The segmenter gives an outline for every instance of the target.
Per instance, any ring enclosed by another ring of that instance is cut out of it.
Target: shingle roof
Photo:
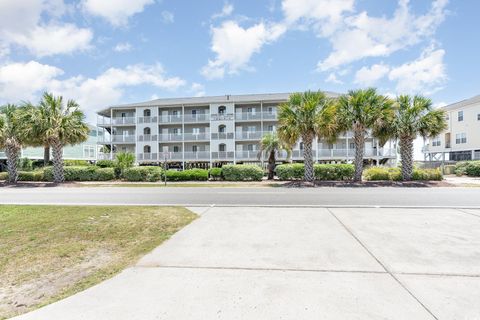
[[[447,110],[453,110],[465,107],[476,103],[480,103],[480,95],[478,95],[471,98],[460,101],[446,106],[442,107],[442,109]]]

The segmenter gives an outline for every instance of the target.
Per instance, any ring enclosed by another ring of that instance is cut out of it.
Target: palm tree
[[[393,117],[393,102],[388,98],[382,95],[377,94],[376,89],[372,88],[350,91],[349,90],[348,94],[341,96],[336,107],[336,120],[338,133],[352,130],[354,135],[355,153],[355,170],[354,181],[361,181],[363,172],[363,162],[365,141],[368,131],[372,130],[372,135],[380,140],[380,144],[383,145],[389,136],[387,126],[391,121]]]
[[[272,132],[267,134],[263,136],[260,142],[260,149],[258,154],[258,158],[261,159],[263,158],[263,153],[268,154],[268,179],[271,180],[274,178],[274,171],[276,162],[276,158],[278,153],[283,150],[287,151],[287,159],[290,155],[290,151],[288,147],[281,141],[276,133]]]
[[[63,159],[63,147],[66,145],[74,145],[88,140],[89,128],[84,121],[85,116],[83,112],[79,109],[79,105],[73,100],[69,100],[65,106],[62,95],[57,97],[50,93],[44,93],[43,98],[38,107],[30,106],[25,114],[24,122],[30,124],[27,133],[29,137],[36,137],[33,140],[41,141],[44,146],[50,146],[53,152],[54,182],[64,182]]]
[[[16,183],[18,179],[18,174],[17,167],[19,158],[24,140],[23,132],[22,130],[23,126],[20,117],[21,109],[14,105],[10,104],[2,107],[0,111],[0,148],[5,149],[7,160],[7,164],[9,176],[8,181],[12,183]]]
[[[406,95],[400,95],[396,100],[395,117],[393,123],[393,136],[399,140],[402,178],[404,180],[411,180],[413,171],[413,142],[419,134],[423,138],[430,138],[438,135],[447,128],[446,115],[444,111],[439,109],[433,109],[432,102],[430,99],[417,95],[413,97]]]
[[[304,180],[311,182],[314,180],[314,173],[312,153],[312,144],[315,138],[327,136],[332,127],[326,112],[332,104],[333,100],[328,98],[323,92],[319,91],[316,92],[308,91],[303,93],[295,93],[290,96],[288,101],[279,105],[278,126],[278,134],[281,140],[291,147],[301,139],[304,146],[304,163],[305,167]]]

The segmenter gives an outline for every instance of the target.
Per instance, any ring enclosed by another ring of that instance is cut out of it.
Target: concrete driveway
[[[113,278],[76,295],[17,318],[27,319],[263,319],[480,319],[480,214],[480,210],[454,209],[336,208],[275,208],[205,207],[192,209],[202,216],[130,268]]]

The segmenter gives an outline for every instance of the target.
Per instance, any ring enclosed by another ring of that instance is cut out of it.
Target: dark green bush
[[[480,161],[469,161],[467,163],[465,171],[466,175],[470,176],[474,176],[476,177],[480,176]]]
[[[88,161],[84,160],[64,160],[64,166],[88,166],[91,164]]]
[[[101,168],[94,166],[68,166],[64,167],[64,171],[65,181],[106,181],[115,179],[115,174],[113,168]],[[49,181],[53,181],[53,167],[48,167],[44,169],[44,180]]]
[[[0,180],[7,180],[8,178],[8,172],[0,172]]]
[[[221,180],[222,178],[222,169],[220,168],[211,168],[209,171],[209,175],[212,180]]]
[[[18,163],[18,169],[22,171],[32,171],[33,169],[33,161],[28,158],[21,158]]]
[[[102,168],[111,168],[115,167],[115,161],[111,160],[100,160],[96,161],[95,165]]]
[[[125,180],[130,181],[142,181],[153,182],[161,180],[162,176],[162,170],[160,167],[152,166],[142,166],[140,167],[133,167],[125,169],[122,175]]]
[[[166,173],[167,181],[203,181],[208,180],[208,171],[204,169],[192,169],[188,170],[181,171],[173,170],[167,170]]]
[[[18,180],[21,181],[43,181],[44,177],[44,175],[43,170],[39,170],[37,171],[19,171],[18,174]]]
[[[262,169],[258,166],[254,165],[224,165],[222,168],[222,173],[225,180],[230,181],[261,181],[263,177],[264,173]]]
[[[390,181],[402,181],[401,168],[374,167],[370,167],[364,171],[364,176],[365,180],[374,181],[379,181],[383,180]],[[439,169],[414,169],[412,176],[412,180],[421,181],[439,181],[443,179],[442,175]]]
[[[354,166],[350,164],[315,164],[314,167],[315,180],[349,180],[353,178],[354,172]],[[288,164],[280,165],[276,167],[276,171],[277,177],[281,180],[300,180],[304,178],[304,164],[298,163],[294,164]]]

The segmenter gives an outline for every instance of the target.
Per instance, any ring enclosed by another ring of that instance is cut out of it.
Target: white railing
[[[335,159],[342,158],[355,158],[355,149],[353,148],[351,149],[318,149],[318,158],[337,158]],[[364,158],[379,157],[395,157],[395,149],[389,149],[379,148],[378,150],[375,148],[365,148],[364,151]]]
[[[480,151],[474,151],[474,156],[473,160],[480,160]]]
[[[157,135],[139,135],[138,137],[138,141],[157,141],[158,138]]]
[[[181,123],[182,121],[182,115],[162,115],[164,116],[159,116],[159,122],[162,123]]]
[[[184,135],[184,140],[187,141],[195,141],[204,140],[208,140],[210,139],[210,135],[208,132],[192,133],[189,132],[188,134],[187,131]]]
[[[219,152],[212,152],[212,159],[217,160],[229,159],[233,159],[234,157],[234,152],[229,152],[221,151]]]
[[[157,117],[155,116],[150,116],[148,117],[140,117],[138,118],[138,122],[139,124],[144,123],[157,123]]]
[[[133,143],[135,142],[135,137],[133,134],[131,135],[126,136],[122,135],[113,135],[112,138],[112,142],[116,142]]]
[[[235,117],[234,114],[230,113],[228,114],[211,114],[211,119],[212,121],[227,120],[234,120]]]
[[[252,131],[250,132],[236,132],[235,136],[237,140],[258,140],[267,132],[259,131]]]
[[[242,150],[238,150],[240,151],[236,151],[235,154],[236,159],[241,159],[258,160],[259,158],[259,151],[257,150],[248,150],[246,151]]]
[[[235,120],[240,120],[238,121],[247,120],[259,120],[262,118],[262,114],[259,112],[251,113],[253,112],[239,112],[235,113]]]
[[[184,116],[184,122],[186,123],[205,122],[209,122],[210,118],[210,114],[206,113],[203,114],[199,113],[199,114],[192,115],[194,114],[188,114]]]
[[[208,151],[199,151],[195,152],[185,152],[184,155],[185,160],[209,160],[210,158],[210,152]]]
[[[211,138],[212,140],[233,139],[234,137],[234,133],[232,132],[228,133],[211,133]]]
[[[130,124],[134,125],[136,120],[135,117],[116,117],[112,118],[112,124],[115,125]]]
[[[183,135],[180,133],[170,133],[166,134],[160,134],[158,137],[160,138],[157,140],[162,141],[182,141],[183,139]]]
[[[137,160],[140,161],[158,161],[158,154],[156,153],[140,153],[138,154],[137,155]]]

